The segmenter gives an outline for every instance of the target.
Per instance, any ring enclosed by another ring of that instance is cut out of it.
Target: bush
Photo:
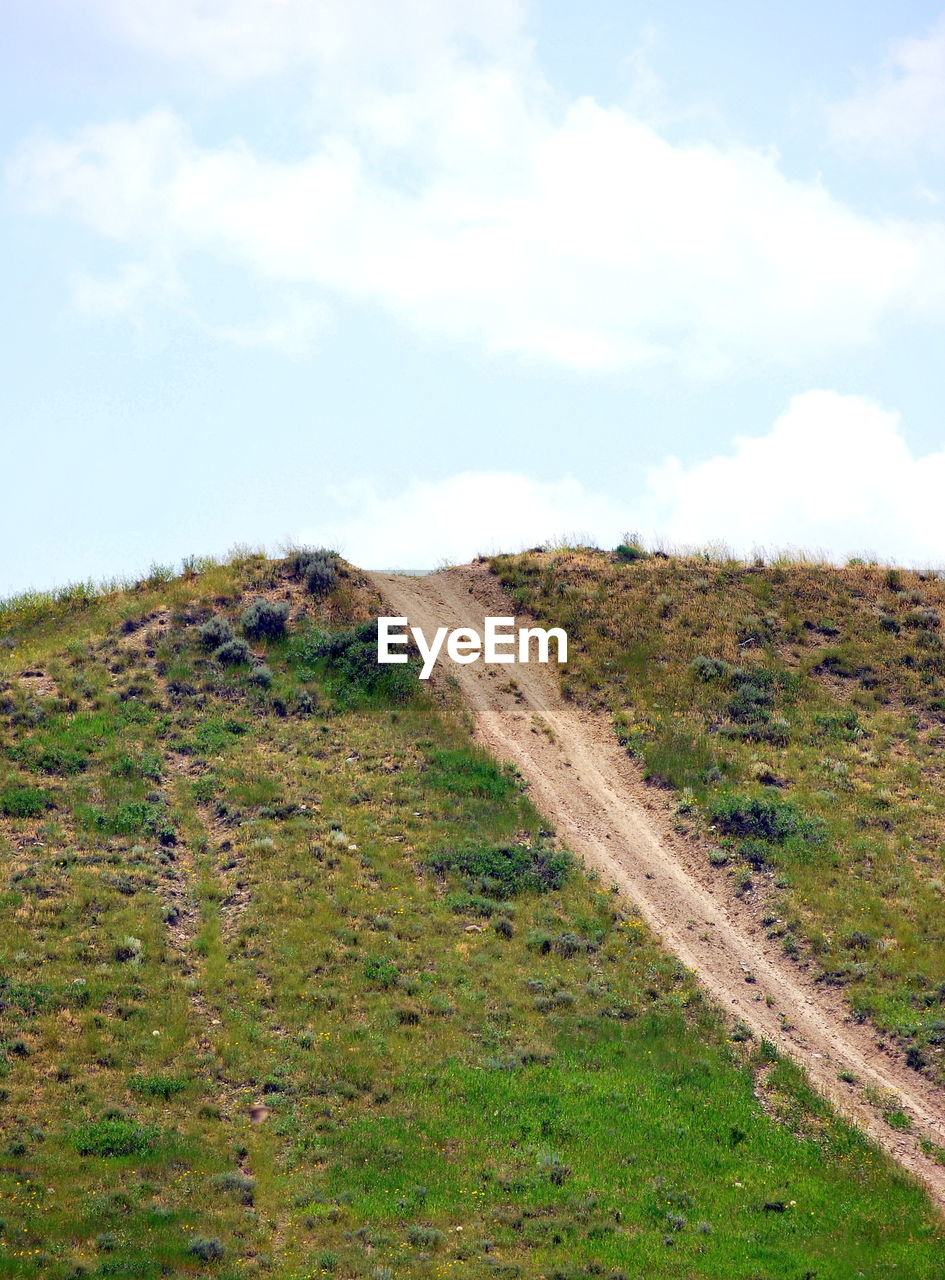
[[[770,717],[770,711],[774,698],[771,690],[757,684],[745,682],[741,684],[728,703],[726,710],[730,718],[739,723],[766,722]]]
[[[256,639],[264,638],[272,639],[284,636],[291,605],[287,601],[271,602],[260,597],[245,609],[241,616],[241,624],[244,631],[249,637]]]
[[[165,806],[144,801],[129,801],[109,811],[91,807],[79,810],[79,815],[85,825],[103,835],[129,836],[140,835],[154,835],[164,843],[174,843],[174,830],[168,821]]]
[[[725,834],[737,837],[754,838],[778,845],[793,837],[798,837],[810,843],[820,843],[824,837],[824,826],[821,820],[803,814],[788,802],[768,801],[755,797],[724,792],[712,802],[709,812],[711,820]]]
[[[491,918],[497,910],[497,904],[491,899],[468,893],[447,894],[446,903],[450,910],[458,914],[476,915],[485,918]]]
[[[220,1174],[213,1178],[213,1185],[222,1190],[236,1193],[239,1200],[242,1204],[251,1206],[253,1202],[254,1191],[256,1183],[254,1178],[239,1171],[233,1171]]]
[[[732,670],[729,664],[723,660],[699,654],[690,664],[690,668],[697,677],[707,682],[711,680],[722,678],[728,676]]]
[[[867,950],[871,947],[872,941],[869,935],[861,930],[857,929],[851,932],[845,939],[842,944],[847,950]]]
[[[618,561],[622,563],[631,563],[635,561],[647,558],[649,553],[635,543],[622,543],[616,547],[614,553]]]
[[[772,623],[770,619],[747,616],[740,620],[736,634],[739,643],[745,647],[763,645],[770,641],[772,637]]]
[[[55,804],[50,792],[38,788],[11,786],[0,791],[0,814],[10,817],[21,818],[39,817]]]
[[[561,889],[573,866],[573,857],[568,851],[545,849],[515,845],[491,847],[469,850],[442,850],[428,857],[426,865],[439,872],[456,871],[467,877],[471,889],[486,897],[507,898],[529,889],[544,892]]]
[[[368,982],[385,989],[395,986],[399,979],[399,968],[388,957],[372,954],[364,961],[364,975]]]
[[[297,580],[304,581],[307,589],[315,596],[327,594],[333,588],[338,576],[337,570],[339,558],[336,552],[326,548],[299,548],[288,557],[288,565],[292,576]]]
[[[204,1262],[222,1259],[226,1251],[218,1239],[195,1236],[188,1246],[188,1253]]]
[[[223,665],[241,665],[249,662],[252,656],[249,646],[245,640],[236,636],[223,643],[214,653],[214,658]]]
[[[379,694],[393,701],[405,701],[414,696],[417,690],[418,665],[414,659],[405,664],[379,664],[377,660],[377,623],[375,619],[350,630],[331,633],[313,630],[294,639],[289,656],[294,663],[307,667],[317,662],[324,662],[338,683],[336,694],[343,701],[361,696]]]
[[[936,610],[929,608],[920,608],[909,611],[904,617],[903,621],[906,626],[915,629],[932,629],[941,627],[941,619]]]
[[[751,840],[740,845],[739,853],[742,859],[749,865],[757,871],[763,871],[771,862],[772,847],[763,841]]]
[[[598,949],[597,943],[583,936],[565,931],[552,940],[552,949],[565,958],[571,958],[576,955],[591,953]]]
[[[324,561],[318,561],[310,566],[305,576],[305,585],[308,592],[315,597],[321,597],[329,594],[337,580],[337,573],[334,565]]]
[[[108,1157],[135,1156],[145,1155],[151,1151],[158,1136],[158,1130],[152,1126],[143,1126],[119,1116],[112,1115],[94,1121],[77,1131],[74,1141],[80,1155]]]
[[[228,619],[220,616],[214,616],[200,627],[198,633],[201,643],[207,649],[216,649],[234,638],[234,632]]]
[[[320,549],[312,552],[300,576],[304,581],[306,589],[314,597],[321,597],[330,593],[338,579],[338,558],[335,553],[326,549]]]
[[[146,1077],[132,1077],[128,1083],[129,1089],[133,1092],[142,1096],[161,1099],[165,1101],[186,1089],[186,1081],[180,1078],[162,1075]]]
[[[268,688],[272,684],[273,674],[270,668],[264,664],[259,664],[254,667],[247,677],[248,681],[253,684],[258,685],[264,688]]]
[[[433,1227],[413,1226],[408,1230],[407,1237],[409,1242],[412,1246],[429,1250],[438,1248],[445,1240],[445,1235],[443,1231]]]

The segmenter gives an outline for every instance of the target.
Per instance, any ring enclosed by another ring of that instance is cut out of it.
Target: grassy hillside
[[[522,606],[567,628],[573,643],[565,689],[611,710],[620,740],[644,762],[648,778],[676,789],[680,826],[708,835],[710,862],[756,905],[764,923],[789,954],[814,965],[822,980],[842,987],[857,1018],[870,1019],[906,1053],[909,1065],[945,1083],[945,799],[942,749],[945,744],[945,583],[940,576],[858,565],[840,569],[801,563],[765,566],[643,554],[634,546],[615,554],[581,551],[498,558],[500,575]]]
[[[517,778],[472,748],[462,717],[397,667],[378,677],[369,633],[378,602],[347,566],[247,556],[105,594],[19,600],[0,609],[0,1032],[0,1276],[364,1276],[683,1277],[740,1280],[941,1275],[942,1227],[920,1192],[806,1090],[794,1069],[707,1006],[684,971],[656,947],[630,909],[576,868],[534,811]],[[593,559],[575,563],[574,600],[603,601],[598,576],[619,572],[631,593],[644,578]],[[659,741],[641,707],[639,720],[621,722],[637,743]],[[590,683],[599,654],[586,630],[587,659],[573,679]],[[793,877],[808,865],[787,839],[778,849]],[[633,688],[658,663],[635,656]],[[879,815],[910,808],[896,791]],[[691,784],[706,803],[714,792],[692,772]],[[723,697],[712,681],[697,685],[700,698]],[[754,747],[725,739],[734,761]],[[247,650],[240,620],[252,606]],[[547,592],[563,580],[549,563]],[[748,788],[734,763],[724,776]],[[653,604],[654,635],[667,633]],[[514,570],[531,584],[530,561]]]

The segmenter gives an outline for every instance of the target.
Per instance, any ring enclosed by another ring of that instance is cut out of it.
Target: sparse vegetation
[[[567,630],[572,644],[565,693],[611,710],[618,739],[642,764],[648,780],[676,789],[685,822],[708,840],[710,863],[772,909],[786,953],[813,964],[828,981],[844,988],[856,1018],[871,1018],[927,1075],[945,1084],[945,1046],[935,1027],[945,1024],[945,938],[940,927],[945,879],[941,854],[945,833],[941,762],[945,733],[945,657],[937,644],[945,595],[942,576],[855,563],[842,570],[805,561],[746,564],[720,554],[614,556],[585,549],[496,557],[494,565],[519,606]]]
[[[344,564],[328,595],[312,596],[291,565],[249,554],[166,581],[90,598],[66,614],[60,599],[36,600],[7,617],[15,647],[0,652],[0,795],[37,788],[53,802],[0,816],[2,963],[0,1273],[18,1277],[210,1275],[226,1280],[256,1272],[284,1280],[446,1273],[485,1276],[795,1277],[841,1280],[852,1274],[938,1280],[941,1225],[918,1189],[807,1091],[794,1067],[733,1036],[692,980],[606,887],[588,878],[543,827],[516,775],[473,747],[463,722],[410,675],[404,686],[375,679],[367,656],[378,602]],[[290,592],[289,634],[258,637],[272,680],[253,682],[257,662],[221,663],[202,630],[211,617],[239,618],[258,593]],[[785,796],[761,813],[775,859],[822,857],[834,831],[818,802]],[[733,769],[725,788],[752,815],[743,797],[766,796]],[[754,1092],[762,1063],[777,1115],[763,1109]],[[809,837],[815,817],[828,824],[824,842]],[[732,847],[760,837],[718,832]]]

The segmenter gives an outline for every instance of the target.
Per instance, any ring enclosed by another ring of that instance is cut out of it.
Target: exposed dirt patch
[[[834,1105],[927,1186],[937,1203],[945,1209],[945,1169],[922,1152],[921,1138],[945,1147],[945,1097],[891,1052],[877,1047],[874,1031],[853,1023],[841,999],[817,985],[766,936],[751,902],[737,897],[710,875],[705,849],[677,834],[667,798],[644,784],[639,770],[620,748],[607,715],[588,712],[563,700],[553,669],[534,663],[497,666],[453,664],[443,657],[438,670],[455,678],[474,717],[478,739],[498,756],[515,764],[530,784],[532,798],[566,844],[630,898],[654,932],[697,975],[714,999],[728,1012],[803,1066],[812,1082]],[[486,565],[476,564],[420,578],[375,574],[371,579],[393,614],[404,616],[431,636],[437,626],[482,628],[485,616],[513,616],[515,609]],[[893,1131],[865,1094],[866,1090],[894,1098],[913,1123],[910,1132]],[[840,1073],[855,1076],[856,1086],[841,1082]]]
[[[32,669],[22,672],[17,678],[20,686],[29,693],[37,697],[51,697],[58,696],[58,688],[51,676],[39,669]]]

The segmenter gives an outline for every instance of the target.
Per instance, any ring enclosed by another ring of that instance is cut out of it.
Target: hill
[[[756,911],[785,953],[812,967],[822,982],[842,990],[855,1019],[873,1024],[914,1069],[939,1085],[945,1082],[945,806],[942,753],[945,742],[945,650],[942,639],[945,585],[941,575],[857,564],[841,569],[805,563],[756,565],[654,555],[630,546],[617,555],[588,551],[500,558],[495,565],[518,604],[569,628],[573,644],[564,693],[608,710],[622,745],[642,763],[647,780],[675,792],[679,825],[704,837],[710,863]]]
[[[426,691],[408,669],[375,667],[371,623],[381,606],[369,579],[332,557],[246,555],[98,595],[90,591],[10,602],[0,612],[0,825],[3,1047],[0,1274],[15,1276],[359,1276],[725,1277],[940,1276],[941,1222],[921,1190],[823,1102],[772,1045],[731,1024],[605,882],[582,870],[530,801],[521,777],[477,748],[448,679]],[[501,563],[502,573],[538,613],[557,592],[585,649],[568,677],[574,694],[616,698],[590,625],[578,626],[579,600],[592,609],[600,574],[631,574],[604,557],[576,556],[572,564],[539,557]],[[716,784],[693,774],[683,819],[709,815]],[[797,822],[840,821],[818,809],[799,791]],[[787,859],[799,847],[769,834],[765,856]],[[764,787],[714,763],[728,786]],[[660,734],[632,739],[640,752]]]

